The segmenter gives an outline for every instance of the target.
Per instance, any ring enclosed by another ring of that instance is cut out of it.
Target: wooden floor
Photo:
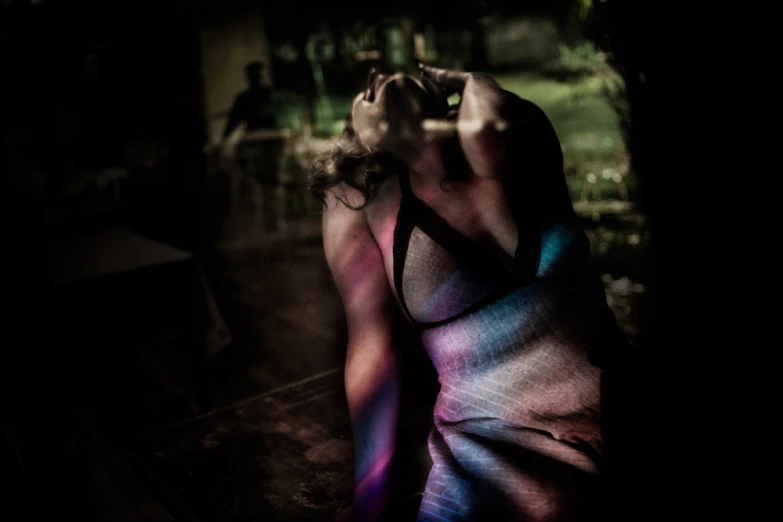
[[[117,335],[104,341],[101,384],[86,407],[94,428],[89,438],[89,460],[99,522],[217,521],[331,521],[335,510],[349,502],[352,464],[350,433],[341,372],[345,342],[343,309],[324,258],[319,230],[314,221],[292,225],[284,232],[264,234],[241,229],[256,227],[253,218],[233,220],[211,287],[233,341],[198,373],[193,366],[188,336],[176,331],[135,331],[133,335]],[[408,399],[401,431],[407,434],[405,483],[397,484],[400,499],[408,499],[423,487],[429,464],[426,442],[437,381],[421,352],[413,365],[420,373],[406,380],[419,386]],[[619,308],[635,307],[633,287],[611,278],[605,280],[609,295]],[[209,408],[201,406],[195,391],[199,382],[208,384]],[[173,304],[156,308],[164,317]],[[401,507],[415,513],[415,501]]]
[[[234,342],[206,363],[203,377],[209,389],[210,404],[206,412],[197,401],[189,336],[174,330],[141,332],[106,339],[101,378],[86,407],[94,428],[89,434],[90,466],[100,521],[138,521],[331,520],[336,510],[349,503],[352,472],[352,450],[340,360],[344,349],[342,308],[323,257],[320,237],[314,232],[276,236],[280,240],[225,249],[212,288]],[[317,230],[303,225],[296,230]]]

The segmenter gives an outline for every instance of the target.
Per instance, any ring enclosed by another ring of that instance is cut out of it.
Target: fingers
[[[484,73],[456,71],[431,67],[420,64],[419,67],[421,73],[422,79],[427,78],[438,84],[447,96],[453,94],[458,94],[461,96],[466,89],[485,91],[499,90],[500,87],[496,80],[489,75]]]
[[[420,78],[422,84],[427,91],[432,94],[438,105],[437,112],[442,113],[444,116],[449,110],[449,104],[448,100],[449,94],[437,83],[428,77],[423,75]]]
[[[464,89],[468,79],[471,73],[443,69],[431,67],[420,64],[419,67],[422,77],[432,81],[439,85],[445,91],[449,94],[456,93],[460,94]]]
[[[446,94],[442,87],[436,82],[427,76],[423,75],[421,77],[421,81],[427,90],[439,97],[445,97]]]

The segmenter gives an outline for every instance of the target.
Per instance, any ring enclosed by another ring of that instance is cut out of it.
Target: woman
[[[389,482],[399,401],[397,356],[393,323],[400,310],[420,331],[421,341],[438,372],[441,387],[434,411],[435,427],[428,442],[433,462],[419,512],[419,521],[516,520],[534,521],[593,520],[599,503],[602,442],[600,426],[600,368],[593,363],[597,351],[621,341],[600,282],[590,269],[588,244],[578,225],[563,176],[561,148],[553,128],[540,108],[504,90],[488,75],[421,67],[421,78],[371,73],[368,89],[356,97],[343,135],[332,152],[318,161],[312,179],[312,190],[324,200],[323,230],[325,254],[345,307],[349,337],[344,381],[354,432],[356,462],[355,497],[349,518],[364,521],[382,520],[389,510]],[[451,109],[445,100],[454,92],[460,95],[459,106]]]

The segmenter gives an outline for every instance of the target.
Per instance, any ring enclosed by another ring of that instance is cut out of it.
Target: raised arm
[[[396,308],[386,276],[380,251],[371,234],[363,212],[349,209],[332,194],[327,194],[327,207],[323,219],[324,247],[328,263],[344,305],[348,328],[348,344],[345,371],[345,386],[353,432],[355,463],[355,489],[352,519],[361,522],[381,520],[389,505],[391,466],[395,444],[399,399],[399,389],[396,352],[393,343],[393,324]]]
[[[481,73],[455,71],[421,66],[422,77],[432,81],[440,87],[446,95],[459,94],[460,98],[457,130],[462,150],[474,174],[479,177],[493,179],[507,179],[511,176],[523,176],[527,173],[535,174],[550,168],[562,169],[562,154],[557,136],[546,115],[538,106],[502,88],[491,76]]]

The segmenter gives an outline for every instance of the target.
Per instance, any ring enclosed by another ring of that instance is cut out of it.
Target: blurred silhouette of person
[[[239,186],[250,182],[251,198],[255,200],[254,207],[263,212],[268,206],[270,189],[275,187],[278,182],[279,159],[282,145],[280,137],[273,134],[269,135],[263,132],[277,129],[275,114],[271,108],[272,88],[262,80],[267,67],[265,63],[257,61],[246,64],[245,71],[248,87],[237,96],[232,107],[221,139],[225,144],[240,125],[245,124],[245,133],[236,150],[236,162],[242,174],[243,182],[234,182],[233,196],[235,209],[240,197],[236,191],[241,190]]]
[[[240,124],[246,123],[246,133],[251,133],[259,130],[276,128],[275,116],[269,111],[272,90],[269,86],[262,83],[262,78],[267,66],[261,62],[255,61],[247,64],[245,70],[248,88],[237,96],[232,107],[223,135],[223,140],[227,139]]]

